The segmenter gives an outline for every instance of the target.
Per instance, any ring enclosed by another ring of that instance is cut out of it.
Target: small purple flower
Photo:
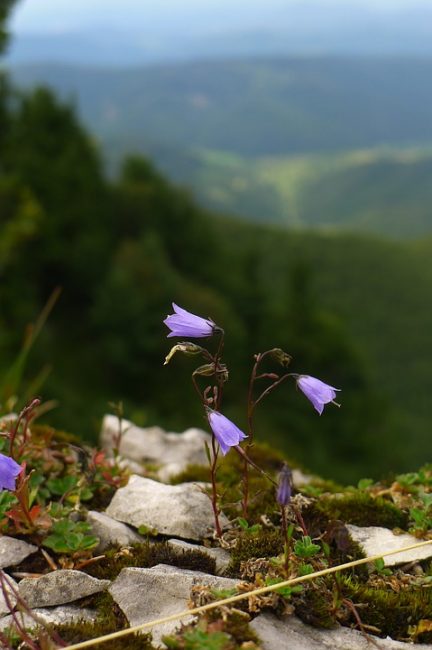
[[[300,375],[297,379],[297,384],[300,389],[312,403],[317,412],[321,415],[324,409],[324,405],[331,402],[339,406],[334,400],[336,397],[336,391],[340,390],[329,385],[316,378],[305,375]]]
[[[247,437],[235,424],[226,417],[220,413],[211,409],[207,409],[207,415],[211,429],[219,444],[223,455],[224,455],[229,451],[230,447],[239,445],[240,442]]]
[[[21,471],[22,467],[11,458],[0,453],[0,490],[6,489],[14,492],[16,486],[15,485],[16,479]]]
[[[167,316],[167,317],[163,322],[171,331],[168,335],[168,337],[177,337],[198,338],[211,336],[218,329],[214,322],[209,319],[205,319],[195,315],[181,308],[174,303],[172,303],[173,308],[175,313]]]
[[[292,473],[288,465],[284,464],[281,471],[279,475],[279,479],[276,497],[277,502],[282,506],[287,506],[291,500],[292,490]]]

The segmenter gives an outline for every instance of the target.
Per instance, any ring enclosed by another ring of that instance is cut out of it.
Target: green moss
[[[341,576],[340,581],[344,597],[351,599],[354,604],[362,602],[361,615],[362,623],[378,628],[383,636],[390,636],[395,639],[406,640],[409,635],[408,627],[417,625],[421,619],[432,619],[432,590],[416,587],[401,590],[397,593],[391,589],[380,588],[374,585],[370,586],[357,582],[351,577]]]
[[[253,558],[268,558],[277,556],[283,551],[283,545],[281,535],[279,531],[275,530],[263,530],[255,535],[242,534],[239,538],[236,546],[231,552],[231,560],[227,570],[227,574],[233,577],[238,577],[240,569],[241,562],[249,560]]]
[[[258,464],[261,469],[271,474],[278,472],[285,461],[284,457],[281,453],[264,443],[254,443],[249,452],[251,459]],[[238,454],[233,451],[221,460],[218,473],[218,481],[225,487],[233,485],[238,482],[243,470],[243,459]],[[171,479],[171,483],[176,484],[189,481],[209,481],[210,477],[209,468],[201,465],[191,464],[182,472]],[[255,470],[251,469],[251,473],[255,473]]]
[[[124,567],[134,567],[149,568],[158,564],[167,564],[181,568],[199,571],[212,574],[216,574],[215,559],[197,550],[188,550],[181,553],[169,547],[166,542],[158,542],[154,543],[147,542],[135,545],[130,548],[121,550],[117,547],[112,547],[104,552],[105,557],[101,563],[90,564],[84,569],[88,574],[100,579],[114,580]]]
[[[80,607],[91,607],[97,610],[97,619],[93,622],[77,621],[73,623],[49,626],[50,630],[60,635],[61,639],[69,644],[73,644],[82,641],[94,639],[129,627],[128,621],[109,593],[105,592],[80,600]],[[117,650],[122,647],[132,650],[156,650],[151,641],[151,635],[140,634],[142,635],[132,635],[92,646],[97,649],[104,650]]]
[[[210,475],[210,471],[209,467],[201,465],[194,464],[190,464],[183,471],[176,475],[172,477],[170,482],[174,485],[187,482],[210,482],[211,478]]]
[[[300,488],[300,492],[308,496],[317,497],[325,493],[332,493],[330,494],[340,493],[344,491],[344,487],[334,481],[317,478],[318,479],[313,479],[310,483],[306,484]]]
[[[293,599],[296,615],[305,623],[313,626],[327,629],[331,629],[337,623],[331,581],[327,578],[321,578],[309,583],[303,583],[303,590],[297,595]]]
[[[62,640],[69,644],[73,644],[88,640],[95,639],[101,636],[118,631],[110,626],[97,621],[95,622],[81,622],[74,623],[56,626],[56,631],[60,636]],[[129,650],[157,650],[151,641],[151,635],[138,634],[140,635],[131,634],[125,637],[102,643],[97,643],[92,646],[95,650],[119,650],[119,648],[126,648]]]
[[[408,517],[406,513],[402,511],[393,504],[381,497],[374,498],[369,494],[362,491],[354,491],[341,496],[323,496],[309,507],[304,515],[305,519],[315,518],[320,516],[329,520],[338,520],[360,526],[380,526],[390,528],[399,528],[406,529],[408,524]]]

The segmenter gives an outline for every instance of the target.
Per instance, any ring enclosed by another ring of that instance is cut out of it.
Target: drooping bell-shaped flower
[[[333,401],[336,397],[336,391],[340,390],[329,385],[316,378],[306,375],[299,375],[296,381],[299,388],[312,403],[314,407],[320,415],[322,414],[325,404],[329,403],[333,403],[340,407],[340,405]]]
[[[167,317],[163,322],[171,330],[167,337],[173,337],[198,338],[207,337],[213,335],[215,331],[219,329],[213,321],[195,315],[181,308],[174,303],[172,303],[173,309],[175,313],[167,316]]]
[[[207,409],[207,415],[211,429],[219,444],[223,455],[227,453],[231,447],[239,445],[239,443],[247,437],[233,422],[219,412],[211,409]]]
[[[16,487],[16,480],[22,468],[16,461],[9,457],[2,454],[0,454],[0,490],[6,489],[12,491],[14,491]]]

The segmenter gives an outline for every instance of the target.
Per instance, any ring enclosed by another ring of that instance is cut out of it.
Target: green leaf
[[[6,516],[6,512],[12,508],[18,501],[15,495],[7,490],[0,491],[0,519],[2,519]]]
[[[311,557],[317,554],[321,549],[319,545],[312,543],[310,536],[306,536],[301,540],[296,541],[294,547],[294,551],[297,556],[301,558],[306,558]]]
[[[217,632],[209,633],[202,630],[196,629],[192,631],[185,633],[184,637],[185,643],[185,650],[224,650],[227,644],[230,640],[230,638],[225,632]]]
[[[314,572],[314,569],[312,565],[307,563],[308,564],[301,564],[299,567],[298,572],[299,570],[299,575],[302,576],[308,575]]]
[[[300,593],[303,589],[302,585],[296,585],[292,587],[286,586],[273,590],[277,593],[281,595],[285,598],[290,598],[293,593]],[[266,585],[270,586],[275,585],[283,581],[278,578],[266,578]]]
[[[424,504],[426,508],[429,508],[432,504],[432,494],[423,492],[424,493],[419,494],[419,496],[421,500]]]
[[[60,478],[49,479],[46,484],[51,493],[55,495],[62,496],[66,493],[70,492],[77,487],[79,479],[76,475],[68,475]]]

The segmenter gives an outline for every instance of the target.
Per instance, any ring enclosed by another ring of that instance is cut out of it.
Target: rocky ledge
[[[88,555],[48,553],[36,544],[4,535],[0,539],[0,560],[4,578],[0,598],[0,632],[14,627],[18,611],[22,627],[54,630],[70,642],[86,638],[92,628],[100,633],[153,621],[232,594],[243,593],[300,572],[306,574],[323,567],[363,556],[377,555],[418,542],[420,538],[408,532],[407,510],[399,501],[407,495],[393,483],[383,500],[383,485],[344,490],[296,470],[294,477],[298,492],[285,511],[297,541],[292,546],[289,561],[284,559],[278,507],[262,476],[251,477],[251,488],[257,491],[251,501],[251,521],[240,520],[232,498],[237,487],[228,476],[233,467],[225,467],[226,493],[220,520],[224,533],[220,541],[214,538],[204,454],[197,448],[209,435],[196,429],[177,435],[154,427],[145,430],[124,421],[117,464],[134,468],[125,485],[116,488],[104,512],[89,508],[85,514],[92,533],[99,541]],[[415,641],[428,648],[432,628],[431,545],[414,552],[402,553],[334,579],[318,579],[300,588],[243,600],[231,608],[225,607],[197,620],[192,616],[154,627],[151,638],[144,636],[121,647],[190,649],[295,650],[364,650],[373,646],[383,649],[402,649]],[[105,418],[101,441],[107,453],[113,453],[113,432],[117,431],[113,415]],[[281,465],[280,458],[264,448],[259,449],[260,460],[273,469]],[[385,631],[394,628],[399,639],[392,639]],[[301,529],[300,522],[308,528],[309,537]],[[203,642],[213,636],[213,646]]]

